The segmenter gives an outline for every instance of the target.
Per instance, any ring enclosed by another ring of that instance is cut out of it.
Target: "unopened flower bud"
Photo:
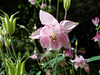
[[[34,24],[34,30],[38,29],[37,28],[36,24]]]
[[[10,36],[11,35],[15,32],[16,22],[16,20],[19,18],[14,18],[14,16],[19,12],[14,13],[16,14],[11,15],[10,19],[8,15],[9,14],[7,14],[1,10],[0,11],[4,13],[4,17],[0,16],[0,18],[2,22],[3,27],[7,32]]]
[[[70,8],[71,0],[64,0],[64,9],[67,10]]]

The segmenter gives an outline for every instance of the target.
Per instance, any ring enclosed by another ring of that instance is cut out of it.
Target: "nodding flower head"
[[[100,21],[98,17],[94,17],[96,18],[92,19],[93,24],[96,26],[98,26],[98,25]]]
[[[65,20],[60,23],[50,14],[41,10],[40,9],[39,17],[42,24],[46,26],[40,28],[36,31],[29,37],[32,39],[40,39],[41,44],[43,47],[48,49],[51,48],[55,50],[58,50],[63,47],[68,48],[68,49],[72,47],[71,46],[68,36],[63,32],[68,32],[69,33],[76,25],[77,27],[77,23],[67,20]]]
[[[85,71],[88,72],[89,72],[89,66],[86,62],[90,59],[84,59],[83,56],[80,55],[79,57],[76,55],[74,60],[69,60],[74,63],[76,64],[74,64],[76,71],[78,67],[83,68],[84,66]]]
[[[100,43],[100,31],[98,31],[98,37],[97,35],[92,39],[94,39],[94,43],[95,42],[99,41]]]

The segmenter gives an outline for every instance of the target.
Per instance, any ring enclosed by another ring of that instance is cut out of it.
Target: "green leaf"
[[[35,75],[41,75],[41,71],[40,71]]]
[[[6,60],[7,62],[9,73],[8,71],[9,75],[15,75],[15,67],[12,62],[11,62],[8,60]]]
[[[43,60],[44,57],[48,56],[48,54],[46,54],[42,56],[41,60]]]
[[[100,60],[100,56],[94,56],[90,58],[89,59],[87,62],[88,63],[93,61]]]
[[[53,67],[56,63],[56,58],[55,58],[51,60],[51,64]],[[61,57],[58,57],[57,63],[65,58],[63,56],[59,56]]]

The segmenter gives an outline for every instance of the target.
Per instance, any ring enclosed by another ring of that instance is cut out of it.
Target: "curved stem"
[[[7,75],[8,75],[8,72],[6,64],[3,53],[2,48],[0,45],[0,49],[2,57],[4,64]]]
[[[26,27],[25,29],[28,33],[30,36],[30,33],[28,29]]]
[[[56,17],[58,21],[58,17],[59,9],[59,0],[57,0],[57,14]]]
[[[17,60],[17,57],[15,51],[13,44],[11,34],[10,37],[11,41],[11,45],[13,52],[13,54]]]

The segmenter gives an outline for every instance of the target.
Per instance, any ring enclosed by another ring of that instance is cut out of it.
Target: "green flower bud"
[[[70,8],[71,0],[64,0],[64,9],[67,10]]]
[[[4,13],[4,17],[0,16],[0,20],[1,18],[3,28],[6,30],[9,35],[11,35],[15,32],[16,20],[19,18],[14,18],[14,16],[19,12],[14,13],[16,14],[11,15],[10,19],[9,17],[6,13],[1,10],[0,11]]]

